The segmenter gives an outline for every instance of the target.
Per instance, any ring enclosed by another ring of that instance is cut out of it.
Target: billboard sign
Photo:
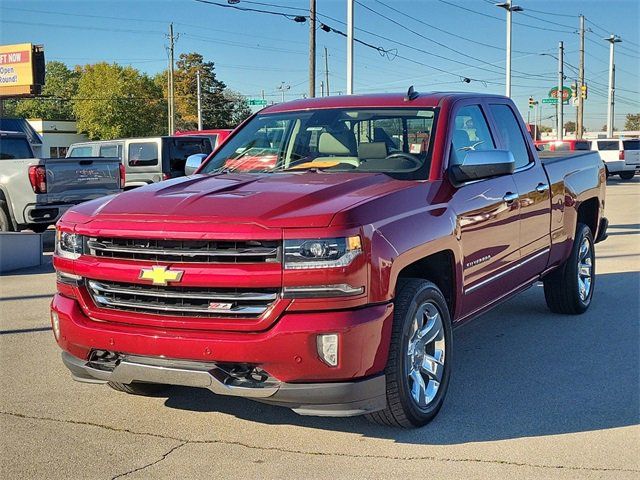
[[[40,93],[42,85],[44,82],[44,52],[42,46],[38,46],[27,43],[22,44],[6,45],[0,46],[0,96],[5,97],[36,94]]]

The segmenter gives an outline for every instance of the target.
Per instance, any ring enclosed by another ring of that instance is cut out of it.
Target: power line
[[[259,13],[268,14],[276,16],[280,16],[296,22],[302,23],[308,19],[308,15],[296,15],[273,11],[241,6],[235,4],[219,3],[214,1],[208,0],[194,0],[197,2],[211,5],[216,6],[223,8],[233,9],[241,11],[255,12]]]
[[[440,2],[472,13],[503,22],[505,21],[500,17],[492,15],[465,7],[461,5],[444,0],[437,0]],[[564,33],[575,33],[575,31],[571,31],[555,29],[532,25],[524,23],[513,21],[513,23],[527,28],[531,28],[540,30],[557,32]]]
[[[428,23],[422,20],[415,18],[415,16],[409,14],[401,11],[379,0],[373,0],[375,1],[388,9],[398,14],[408,18],[418,23],[436,30],[440,32],[471,43],[502,51],[506,50],[505,48],[490,44],[481,42],[477,40],[460,35]],[[536,54],[536,52],[513,50],[514,53]]]

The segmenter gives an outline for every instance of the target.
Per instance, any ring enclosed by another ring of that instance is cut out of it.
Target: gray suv
[[[210,138],[201,136],[165,136],[163,137],[135,138],[77,143],[70,146],[67,152],[67,158],[80,157],[116,157],[121,159],[126,171],[126,182],[125,189],[129,189],[184,175],[185,165],[187,157],[194,154],[209,154],[212,150]]]

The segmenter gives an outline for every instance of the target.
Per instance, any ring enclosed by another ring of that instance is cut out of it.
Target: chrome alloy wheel
[[[580,246],[578,257],[578,270],[577,274],[579,293],[580,299],[584,302],[588,299],[591,292],[592,284],[593,267],[591,245],[588,239],[584,238]]]
[[[412,398],[420,408],[425,408],[433,401],[436,396],[443,378],[445,357],[445,337],[441,314],[435,304],[429,301],[424,303],[419,306],[414,317],[409,334],[407,354],[408,379]]]

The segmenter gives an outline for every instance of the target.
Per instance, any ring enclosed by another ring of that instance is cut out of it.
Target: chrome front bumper
[[[304,415],[333,416],[355,416],[383,409],[386,405],[386,384],[384,374],[350,382],[320,383],[306,383],[294,384],[268,380],[262,385],[244,386],[228,384],[228,377],[214,364],[199,362],[150,357],[124,356],[113,369],[96,368],[86,361],[73,356],[66,352],[62,352],[62,360],[71,373],[74,379],[81,382],[96,383],[114,382],[128,384],[134,382],[141,382],[204,388],[221,395],[243,397],[271,404],[289,407],[297,413]]]

